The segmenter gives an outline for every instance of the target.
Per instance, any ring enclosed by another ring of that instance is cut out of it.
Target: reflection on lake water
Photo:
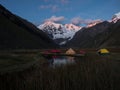
[[[68,64],[74,64],[75,62],[74,57],[62,56],[58,56],[60,57],[54,57],[48,60],[50,66],[54,67],[59,66],[65,65]]]

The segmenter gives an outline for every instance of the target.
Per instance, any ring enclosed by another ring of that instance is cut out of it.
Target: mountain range
[[[120,17],[120,13],[116,13],[118,14],[113,15],[112,19],[108,21],[97,20],[91,21],[92,22],[88,23],[88,25],[83,27],[81,26],[77,26],[73,24],[62,24],[49,21],[45,22],[42,24],[38,26],[38,28],[47,34],[48,34],[48,36],[52,39],[58,44],[64,47],[64,46],[67,47],[74,47],[89,48],[93,47],[108,46],[119,46],[119,38],[115,38],[120,36],[118,34],[120,30],[119,23]],[[118,33],[115,33],[116,32]]]
[[[108,21],[104,21],[98,20],[91,22],[86,26],[77,26],[73,24],[64,24],[56,23],[51,21],[47,21],[42,24],[41,24],[38,26],[36,26],[24,19],[12,13],[5,8],[1,5],[0,6],[0,50],[17,49],[43,49],[50,48],[67,47],[88,48],[110,47],[120,47],[120,13],[113,15],[112,19]]]
[[[39,28],[39,29],[48,34],[49,37],[54,40],[57,44],[62,45],[60,44],[64,44],[68,41],[71,40],[76,32],[82,28],[82,27],[74,25],[75,24],[64,24],[64,25],[59,23],[55,23],[51,21],[47,21],[37,27]]]
[[[114,15],[112,19],[113,20],[108,21],[104,21],[97,24],[91,27],[88,28],[84,27],[86,28],[82,28],[82,30],[78,31],[74,36],[66,45],[68,47],[72,47],[87,48],[92,48],[107,47],[120,47],[120,38],[119,40],[120,36],[120,13],[118,13]]]

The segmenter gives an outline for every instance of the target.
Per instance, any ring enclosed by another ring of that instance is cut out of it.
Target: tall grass
[[[76,58],[76,64],[53,68],[48,67],[47,63],[46,63],[43,59],[41,64],[41,59],[38,61],[40,62],[35,65],[26,70],[3,75],[0,76],[0,90],[120,90],[120,62],[115,60],[111,59],[109,55],[107,56],[102,56],[90,54],[89,53],[86,57],[78,58]]]

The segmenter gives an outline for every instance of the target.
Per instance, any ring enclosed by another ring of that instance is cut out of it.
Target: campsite
[[[120,90],[120,8],[120,4],[119,0],[114,1],[114,0],[67,0],[0,0],[0,90]]]
[[[87,89],[87,90],[91,89],[104,90],[108,89],[111,90],[119,90],[119,86],[120,80],[119,82],[120,74],[120,67],[119,69],[120,61],[120,53],[118,49],[112,48],[107,49],[109,50],[110,54],[108,54],[102,55],[98,54],[98,49],[87,49],[81,51],[87,51],[86,52],[85,56],[79,57],[78,56],[73,59],[73,56],[72,59],[75,61],[71,63],[73,64],[65,64],[60,67],[51,68],[49,65],[48,59],[42,56],[40,52],[46,51],[48,50],[35,50],[31,51],[27,50],[19,51],[12,51],[1,52],[0,59],[3,64],[2,65],[0,69],[0,86],[1,90],[4,90],[16,88],[19,90],[33,90],[33,88],[46,90],[69,90],[67,89],[73,90],[77,90],[81,89],[83,90]],[[70,48],[71,54],[70,52],[68,53],[69,49],[61,49],[60,51],[72,55],[80,52],[81,50],[82,49],[72,49],[74,50],[73,52]],[[7,68],[5,68],[6,66],[3,62],[6,60],[6,62],[8,62]],[[11,80],[12,80],[10,84],[6,87],[6,86],[10,79]],[[60,61],[56,61],[53,63],[57,63],[61,61],[59,60]],[[54,55],[61,54],[59,53],[55,54],[55,52],[54,51]],[[13,62],[9,63],[11,59],[12,61]],[[70,56],[69,60],[71,60],[71,56]],[[22,59],[22,58],[26,58],[27,59]],[[17,60],[16,62],[13,60]]]

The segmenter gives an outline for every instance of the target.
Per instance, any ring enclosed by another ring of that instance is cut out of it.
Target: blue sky
[[[52,19],[53,21],[65,23],[71,23],[72,21],[79,20],[79,21],[86,20],[93,20],[97,19],[108,20],[112,18],[113,14],[120,12],[120,0],[0,0],[0,4],[2,4],[4,6],[13,13],[26,19],[31,22],[35,24],[39,24],[44,21],[46,20],[50,20]]]

